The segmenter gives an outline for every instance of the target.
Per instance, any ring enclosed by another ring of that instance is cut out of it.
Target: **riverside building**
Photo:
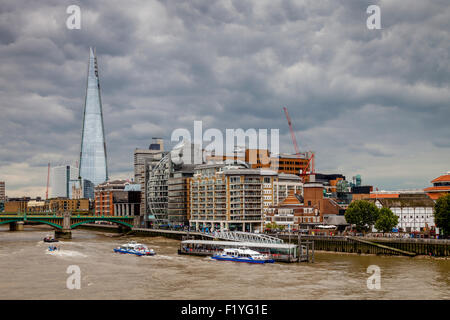
[[[396,228],[404,232],[419,232],[428,230],[435,227],[434,214],[434,206],[435,202],[423,191],[418,190],[416,191],[384,191],[371,193],[369,201],[373,202],[379,209],[385,207],[391,209],[392,212],[397,215],[399,219]]]
[[[431,199],[436,200],[440,197],[450,193],[450,170],[449,172],[434,179],[430,182],[434,185],[431,187],[425,188],[424,190],[428,195]]]
[[[140,199],[141,194],[140,185],[136,184],[133,184],[126,180],[117,180],[113,181],[110,181],[100,184],[95,187],[95,215],[110,216],[135,216],[139,215]]]
[[[170,152],[164,155],[160,161],[149,170],[146,191],[147,213],[145,216],[145,226],[150,227],[154,225],[165,226],[181,225],[187,221],[188,210],[183,210],[187,205],[187,189],[186,180],[193,172],[195,156],[201,154],[201,147],[188,141],[182,141],[175,146]],[[170,203],[170,214],[169,211],[169,201]],[[169,184],[170,186],[170,194],[169,191]]]
[[[264,213],[270,206],[275,204],[287,197],[289,190],[302,191],[302,184],[298,176],[281,174],[271,170],[261,169],[251,169],[246,163],[238,163],[234,164],[206,164],[195,167],[194,175],[190,180],[190,227],[197,230],[207,228],[211,230],[225,229],[250,232],[263,231]]]
[[[159,138],[154,138],[148,149],[140,149],[136,148],[134,151],[134,179],[136,183],[140,184],[141,188],[140,220],[140,225],[144,225],[145,217],[147,213],[148,209],[147,200],[147,190],[149,175],[151,171],[162,159],[165,154],[163,140]]]

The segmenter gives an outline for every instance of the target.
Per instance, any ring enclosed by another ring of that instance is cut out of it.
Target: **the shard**
[[[97,60],[94,49],[90,48],[90,52],[86,94],[83,121],[81,146],[79,172],[82,181],[84,192],[84,197],[94,199],[94,194],[93,187],[108,180],[107,158],[104,131],[102,108],[98,72]]]

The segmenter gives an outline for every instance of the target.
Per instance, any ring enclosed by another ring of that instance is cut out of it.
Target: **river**
[[[438,259],[426,257],[408,258],[404,257],[357,255],[316,252],[315,263],[270,264],[262,265],[216,261],[206,257],[181,256],[177,254],[180,241],[164,238],[134,237],[88,230],[73,230],[73,239],[59,242],[60,250],[55,252],[47,252],[48,244],[41,240],[53,231],[45,226],[26,226],[24,231],[10,232],[7,226],[0,226],[0,299],[284,299],[450,299],[450,259]],[[149,257],[115,254],[111,249],[130,240],[136,240],[155,250],[157,255]],[[67,268],[72,265],[79,266],[81,273],[81,289],[67,289],[66,282],[68,277]],[[381,289],[368,289],[367,280],[371,275],[366,270],[371,264],[380,267]]]

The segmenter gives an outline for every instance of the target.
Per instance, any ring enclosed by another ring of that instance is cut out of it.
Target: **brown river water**
[[[60,250],[55,252],[47,252],[48,244],[41,240],[53,231],[45,226],[26,226],[24,231],[10,232],[6,226],[0,226],[0,299],[231,299],[441,299],[450,299],[450,260],[425,257],[360,256],[356,255],[316,252],[315,263],[280,263],[260,265],[217,261],[204,257],[178,255],[179,241],[163,238],[135,237],[85,230],[73,230],[73,239],[59,242]],[[149,257],[115,254],[113,248],[130,240],[136,240],[155,250],[157,254]],[[72,265],[79,266],[81,273],[81,289],[67,289],[66,282],[68,277],[67,268]],[[381,289],[371,289],[367,288],[367,279],[372,275],[366,272],[370,265],[377,265],[381,271]]]

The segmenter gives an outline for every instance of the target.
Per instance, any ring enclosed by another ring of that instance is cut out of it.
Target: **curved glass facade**
[[[170,153],[167,153],[150,172],[147,187],[147,195],[148,211],[157,224],[164,224],[168,223],[168,182],[172,169],[172,165]]]
[[[85,104],[84,110],[82,136],[80,158],[80,168],[79,172],[80,176],[83,180],[88,180],[92,185],[96,185],[105,182],[108,178],[106,147],[104,135],[104,131],[102,109],[98,72],[97,61],[94,51],[90,47],[90,53]]]

